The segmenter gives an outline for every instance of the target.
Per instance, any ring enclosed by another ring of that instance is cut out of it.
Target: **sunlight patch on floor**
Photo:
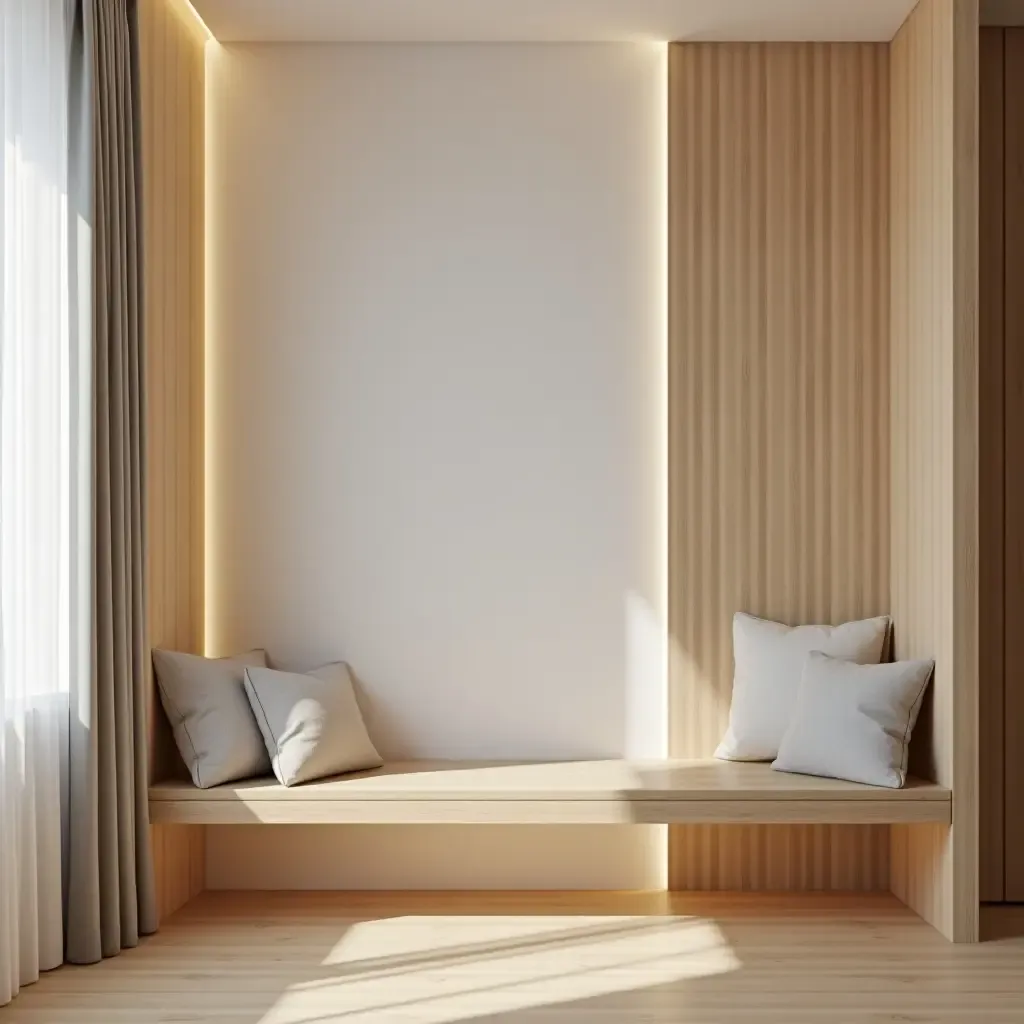
[[[388,1020],[441,1024],[634,992],[653,986],[722,974],[740,969],[740,962],[720,929],[712,922],[694,918],[594,917],[434,917],[393,918],[354,923],[323,961],[321,978],[292,984],[263,1016],[259,1024],[366,1024]]]

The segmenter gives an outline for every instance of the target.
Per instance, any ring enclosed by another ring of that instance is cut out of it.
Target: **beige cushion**
[[[806,657],[802,681],[791,723],[783,738],[773,767],[777,770],[849,780],[889,788],[900,788],[905,784],[910,739],[934,665],[930,660],[861,665],[813,651]]]
[[[177,746],[196,786],[203,789],[236,780],[269,773],[270,765],[263,739],[244,690],[244,673],[246,666],[265,666],[265,651],[256,650],[228,658],[210,659],[195,655],[154,649],[153,664],[162,704],[172,728]]]
[[[379,767],[383,762],[367,733],[356,698],[353,682],[347,664],[338,661],[306,674],[291,673],[252,667],[245,670],[245,688],[263,736],[275,775],[283,785],[289,786],[336,774]]]

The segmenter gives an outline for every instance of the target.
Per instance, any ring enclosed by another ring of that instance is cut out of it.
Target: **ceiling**
[[[330,42],[527,42],[711,40],[890,40],[914,5],[916,0],[191,0],[195,8],[219,41]]]

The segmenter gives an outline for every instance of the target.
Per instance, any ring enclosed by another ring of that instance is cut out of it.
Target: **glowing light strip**
[[[210,115],[211,107],[211,64],[220,48],[215,38],[211,36],[205,48],[204,77],[203,230],[204,259],[203,362],[203,545],[203,652],[209,657],[215,644],[215,624],[212,613],[214,588],[211,569],[211,556],[215,534],[214,517],[215,497],[213,493],[215,474],[213,416],[214,374],[213,339],[215,290],[213,276],[214,258],[214,244],[208,200],[212,190],[213,119]]]
[[[658,556],[661,574],[658,612],[662,617],[660,683],[662,692],[660,714],[663,725],[657,756],[667,757],[669,752],[670,728],[670,625],[668,620],[669,608],[669,496],[670,492],[669,441],[669,262],[669,46],[666,42],[657,44],[661,63],[658,118],[661,152],[657,154],[659,182],[660,262],[657,272],[663,290],[658,303],[661,314],[660,334],[661,386],[658,432],[662,447],[657,457],[661,466],[660,485],[663,491],[657,504],[660,511]],[[668,825],[658,826],[656,872],[655,882],[663,889],[668,889],[670,855]]]
[[[669,440],[669,173],[669,43],[659,43],[661,61],[658,121],[662,151],[658,154],[659,170],[659,218],[661,231],[658,276],[663,290],[658,303],[663,321],[660,325],[661,390],[658,431],[662,446],[658,456],[662,469],[661,478],[662,496],[658,504],[663,519],[658,525],[660,541],[659,562],[662,574],[660,582],[660,611],[664,621],[661,675],[662,681],[662,719],[665,727],[660,740],[660,756],[667,757],[669,750],[669,662],[670,632],[668,619],[669,603],[669,498],[670,491]]]
[[[208,41],[216,41],[216,38],[203,18],[190,0],[180,0],[180,4],[189,12],[192,18],[202,30]]]

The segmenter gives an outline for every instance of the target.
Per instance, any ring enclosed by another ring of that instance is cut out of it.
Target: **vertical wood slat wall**
[[[978,12],[976,0],[921,0],[891,44],[891,135],[892,311],[890,328],[892,421],[891,596],[897,658],[928,657],[937,661],[930,701],[915,737],[911,768],[954,789],[953,827],[893,826],[890,870],[892,891],[950,939],[976,941],[978,924],[977,728],[978,724],[978,264],[978,194],[977,104]]]
[[[1024,436],[1024,293],[1017,282],[1024,280],[1024,28],[985,27],[980,38],[980,342],[979,477],[980,499],[980,705],[981,719],[980,894],[982,901],[1024,902],[1024,864],[1014,852],[1024,848],[1024,792],[1011,782],[1024,776],[1024,736],[1019,725],[1024,719],[1024,639],[1013,624],[1024,620],[1024,494],[1024,475],[1021,471]]]
[[[731,692],[731,618],[738,609],[788,622],[841,621],[889,611],[889,297],[888,170],[889,63],[887,43],[672,44],[670,51],[670,591],[671,755],[710,756],[725,728]],[[675,826],[669,831],[671,889],[888,889],[889,832],[886,826]]]
[[[147,350],[147,570],[149,639],[152,646],[201,653],[203,648],[204,566],[203,466],[204,182],[204,141],[205,37],[182,0],[141,0],[139,6],[143,160],[145,333]],[[203,889],[206,838],[202,826],[152,826],[155,871],[161,916],[167,916]],[[150,773],[153,780],[185,771],[154,693],[150,711]]]

